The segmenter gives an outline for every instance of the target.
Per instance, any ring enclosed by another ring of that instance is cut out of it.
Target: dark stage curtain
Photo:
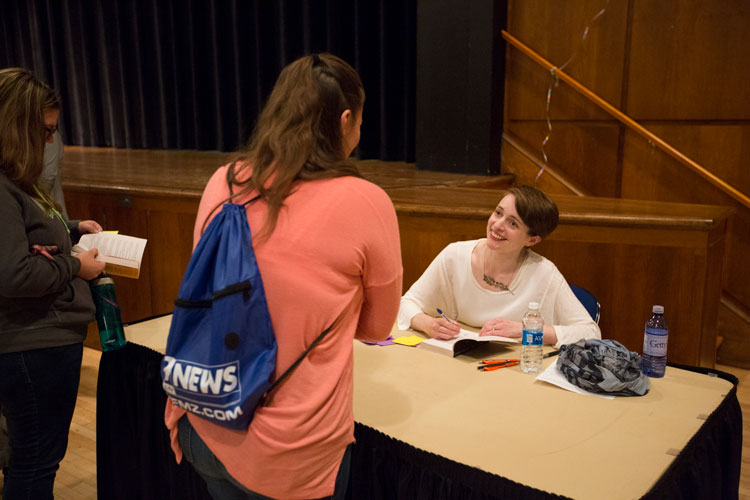
[[[59,126],[68,145],[231,151],[245,143],[264,101],[283,66],[304,54],[327,51],[342,57],[359,71],[367,94],[359,157],[396,161],[414,161],[415,109],[416,0],[391,2],[363,0],[117,0],[0,0],[0,67],[25,66],[58,89],[64,101]]]

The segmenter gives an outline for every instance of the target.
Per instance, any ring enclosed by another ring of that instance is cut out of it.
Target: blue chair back
[[[592,293],[581,287],[574,285],[569,285],[575,295],[597,324],[599,323],[600,315],[600,305]]]

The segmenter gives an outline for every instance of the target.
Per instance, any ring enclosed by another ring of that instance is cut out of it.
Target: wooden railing
[[[555,76],[569,85],[579,93],[632,130],[646,139],[680,163],[698,174],[725,193],[733,198],[747,208],[750,208],[750,198],[693,160],[688,157],[659,137],[610,104],[579,82],[549,62],[539,54],[503,29],[502,35],[505,40]]]

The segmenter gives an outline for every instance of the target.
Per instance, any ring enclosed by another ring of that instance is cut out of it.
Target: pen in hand
[[[436,310],[440,316],[447,320],[448,321],[453,324],[458,324],[456,321],[452,320],[446,316],[440,308],[437,308]]]

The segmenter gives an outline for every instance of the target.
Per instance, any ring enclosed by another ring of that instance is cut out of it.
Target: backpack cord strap
[[[338,319],[319,335],[310,345],[297,359],[279,378],[275,380],[263,396],[260,406],[265,406],[270,400],[270,395],[291,373],[303,360],[314,347],[322,341],[322,340],[336,324],[338,320]]]
[[[261,198],[260,194],[259,196],[258,194],[257,196],[251,199],[244,203],[242,204],[245,206],[246,206],[255,201]]]
[[[258,194],[257,196],[251,199],[244,203],[242,205],[246,206],[253,202],[257,200],[262,197]],[[232,197],[234,197],[233,188],[231,183],[228,183],[228,188],[230,196],[230,202]]]

